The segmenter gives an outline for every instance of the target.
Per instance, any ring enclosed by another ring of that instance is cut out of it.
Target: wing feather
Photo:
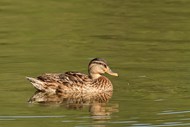
[[[92,81],[89,77],[88,75],[77,72],[66,72],[64,73],[47,73],[37,77],[37,79],[47,83],[57,83],[65,85],[74,85],[75,83],[75,85],[79,84],[77,85],[82,85],[88,82],[91,82]]]

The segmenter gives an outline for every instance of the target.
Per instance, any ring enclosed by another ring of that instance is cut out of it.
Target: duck
[[[105,60],[101,58],[95,58],[91,60],[88,65],[88,74],[89,75],[78,72],[70,71],[63,73],[46,73],[39,76],[35,78],[31,77],[26,77],[26,78],[34,87],[37,91],[52,93],[56,94],[57,93],[74,93],[72,92],[79,93],[91,93],[91,94],[95,93],[99,93],[104,92],[113,91],[113,86],[110,80],[102,74],[106,73],[113,76],[118,76],[118,73],[113,72],[110,68]]]

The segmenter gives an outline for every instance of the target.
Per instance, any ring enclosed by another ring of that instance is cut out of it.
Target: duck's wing
[[[69,71],[71,72],[59,73],[47,73],[37,77],[37,79],[47,83],[57,83],[67,85],[79,84],[83,85],[81,84],[86,84],[87,82],[91,82],[91,80],[88,75],[81,73],[77,72],[73,72]]]
[[[49,83],[59,83],[60,82],[60,78],[59,75],[61,74],[57,73],[45,73],[45,74],[38,76],[37,79],[44,82]]]
[[[84,89],[82,88],[88,87],[88,85],[92,83],[92,79],[90,79],[88,75],[77,72],[67,72],[63,74],[60,74],[59,76],[61,84],[58,87],[57,92],[61,93],[70,92],[78,92],[76,91],[80,92]]]
[[[70,85],[79,84],[77,85],[81,84],[80,85],[86,84],[92,81],[89,77],[88,75],[82,73],[76,72],[67,72],[63,74],[58,75],[60,76],[59,77],[62,83],[66,85]]]

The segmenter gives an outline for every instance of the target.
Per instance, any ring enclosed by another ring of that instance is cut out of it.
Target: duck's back
[[[69,71],[71,72],[61,73],[47,73],[37,77],[37,80],[39,80],[44,83],[44,85],[45,87],[55,89],[56,92],[65,92],[80,91],[90,84],[92,83],[92,79],[90,79],[88,75],[77,72],[73,72]]]
[[[37,79],[47,83],[56,83],[66,85],[81,84],[85,84],[87,82],[91,82],[91,80],[88,75],[77,72],[73,72],[69,71],[71,72],[59,73],[47,73],[37,77]]]

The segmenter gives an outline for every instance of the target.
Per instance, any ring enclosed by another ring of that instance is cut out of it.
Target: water
[[[55,126],[96,127],[128,126],[133,127],[157,127],[190,126],[190,108],[189,98],[190,88],[189,83],[190,71],[189,67],[190,57],[190,35],[190,1],[186,0],[164,0],[160,1],[156,0],[103,0],[80,0],[76,1],[72,0],[68,1],[54,0],[35,0],[31,1],[13,0],[1,0],[0,3],[0,100],[0,126],[5,127],[16,127],[25,126],[32,127],[40,126],[51,127]],[[77,71],[87,73],[87,65],[90,59],[95,57],[101,57],[106,59],[113,70],[121,75],[117,78],[106,75],[114,83],[114,89],[112,97],[107,104],[95,103],[100,111],[106,113],[102,115],[97,115],[92,105],[84,105],[77,107],[71,107],[67,104],[32,104],[27,102],[33,95],[35,91],[28,81],[26,81],[25,76],[37,76],[46,72],[54,72]]]

